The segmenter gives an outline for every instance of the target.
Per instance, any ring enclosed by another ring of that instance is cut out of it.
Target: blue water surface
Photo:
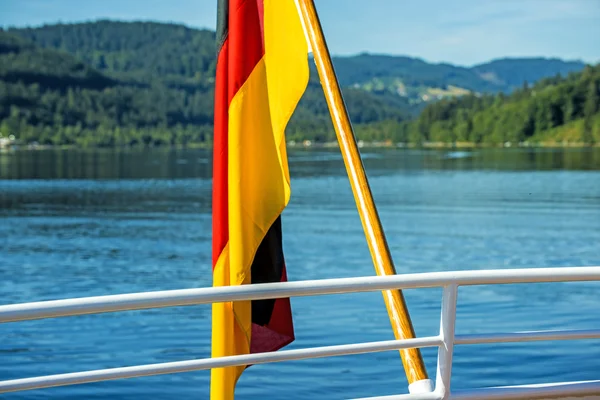
[[[143,291],[211,286],[211,153],[201,150],[103,151],[46,151],[0,152],[0,304]],[[363,150],[364,162],[398,273],[476,269],[600,265],[600,151],[587,149],[505,149],[468,151]],[[192,306],[0,324],[0,380],[94,369],[194,359],[210,356],[210,306]],[[336,150],[291,150],[292,200],[283,215],[284,245],[289,280],[296,280],[374,275],[373,267],[341,157]],[[459,290],[457,330],[459,334],[542,329],[591,329],[600,327],[600,285],[593,283],[543,284],[464,287]],[[241,377],[237,390],[238,399],[337,399],[407,393],[407,383],[397,351],[251,366]],[[455,353],[452,386],[458,388],[600,378],[600,340],[457,346]],[[394,339],[380,292],[298,298],[292,299],[296,340],[288,349]],[[2,399],[208,399],[210,371],[186,373],[46,389],[2,395]],[[406,290],[405,294],[418,337],[438,333],[441,289]],[[434,375],[437,349],[422,350],[429,373]]]

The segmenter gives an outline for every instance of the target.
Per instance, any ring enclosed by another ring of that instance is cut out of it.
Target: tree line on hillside
[[[207,88],[214,80],[216,57],[215,31],[190,29],[182,25],[145,22],[132,22],[128,23],[102,20],[92,23],[47,25],[35,28],[10,29],[8,32],[30,41],[40,48],[58,50],[72,55],[98,71],[120,79],[122,81],[147,82],[157,79],[168,84]]]
[[[401,125],[394,140],[412,142],[451,142],[492,143],[499,144],[508,142],[515,143],[549,140],[579,142],[590,144],[600,140],[600,65],[586,67],[581,73],[573,73],[564,78],[559,76],[542,80],[531,87],[526,85],[507,96],[501,93],[496,95],[478,96],[471,95],[458,98],[444,100],[427,106],[416,120]]]
[[[91,146],[211,144],[212,138],[215,53],[214,32],[190,29],[179,25],[101,21],[88,24],[55,25],[32,29],[0,31],[0,134],[13,134],[26,143]],[[410,143],[441,142],[503,143],[558,138],[589,143],[600,141],[598,110],[599,67],[588,66],[583,72],[543,80],[530,87],[526,86],[509,95],[499,94],[471,95],[444,100],[428,105],[416,116],[417,110],[405,98],[389,93],[373,93],[350,87],[343,87],[344,97],[359,139],[367,141],[385,141]],[[288,140],[334,141],[335,136],[318,76],[313,71],[308,87],[291,120],[286,132]],[[419,74],[418,79],[438,82],[441,76],[454,73],[449,65]],[[369,71],[368,63],[378,57],[357,57],[356,60],[345,60],[346,65],[359,62],[360,70]],[[406,60],[385,59],[399,68],[405,68]],[[352,68],[343,67],[341,76],[352,74]]]
[[[0,81],[0,132],[15,133],[24,143],[38,142],[42,144],[94,146],[106,147],[141,144],[148,145],[170,145],[198,143],[210,144],[212,139],[213,93],[170,89],[159,85],[146,87],[108,86],[101,90],[71,86],[50,89],[39,83],[8,82]],[[426,142],[496,144],[553,139],[547,134],[554,132],[556,140],[591,143],[600,141],[599,91],[600,83],[600,67],[596,66],[564,79],[550,79],[533,86],[520,89],[509,95],[467,96],[460,98],[440,101],[426,107],[416,119],[410,120],[385,104],[375,103],[358,90],[353,93],[345,90],[356,132],[358,138],[367,141],[386,141],[422,144]],[[288,127],[286,135],[288,140],[323,142],[336,140],[323,95],[316,88],[306,92]]]
[[[531,143],[570,143],[589,144],[600,143],[600,65],[586,67],[581,73],[571,73],[566,79],[559,76],[542,80],[530,87],[526,84],[509,95],[501,93],[494,95],[469,95],[457,98],[442,100],[426,106],[416,119],[406,121],[386,120],[366,126],[357,127],[357,136],[361,139],[415,144],[438,143],[449,145],[465,143],[477,145],[497,145]]]
[[[41,144],[95,146],[107,147],[123,145],[171,145],[212,142],[214,85],[205,80],[195,83],[183,78],[161,79],[153,74],[143,75],[131,70],[125,70],[106,75],[89,66],[68,53],[37,47],[30,42],[0,31],[0,133],[14,134],[25,143],[37,142]],[[325,101],[319,82],[313,77],[289,127],[290,135],[300,140],[309,132],[315,140],[328,138],[331,126]],[[398,120],[408,118],[408,113],[402,109],[403,99],[376,95],[350,88],[346,94],[349,109],[353,112],[354,122],[360,125],[372,123],[387,118]]]

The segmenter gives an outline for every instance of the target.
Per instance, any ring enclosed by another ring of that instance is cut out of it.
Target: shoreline
[[[600,142],[589,144],[578,142],[549,140],[541,141],[536,140],[514,143],[510,142],[500,143],[450,142],[424,142],[420,143],[400,142],[394,142],[390,140],[369,142],[361,140],[357,140],[358,149],[373,149],[378,148],[393,149],[451,149],[520,148],[589,148],[600,147]],[[172,145],[168,144],[155,146],[142,144],[109,146],[81,146],[76,144],[62,145],[52,145],[35,143],[23,144],[17,139],[10,138],[13,140],[0,142],[0,153],[11,151],[60,150],[76,149],[83,150],[137,150],[160,149],[213,149],[212,142],[182,144]],[[297,141],[291,140],[287,142],[287,149],[310,149],[339,148],[338,141],[320,142],[314,142],[310,140]]]
[[[408,143],[378,142],[366,142],[358,140],[358,148],[403,148],[442,149],[458,149],[481,148],[573,148],[600,147],[600,143],[588,144],[581,142],[558,142],[554,141],[534,142],[526,142],[514,143],[508,142],[500,144],[494,143],[454,142],[456,143],[440,142]],[[311,143],[306,141],[302,143],[288,143],[288,147],[295,148],[330,148],[339,147],[337,142]]]
[[[498,149],[502,148],[506,149],[513,148],[591,148],[600,147],[600,143],[590,144],[579,142],[523,142],[514,144],[509,142],[503,144],[491,143],[483,143],[461,142],[454,143],[438,142],[412,143],[374,142],[366,142],[359,140],[357,144],[360,149],[372,149],[377,148],[394,149],[477,149],[494,148]],[[160,149],[213,149],[212,144],[193,143],[186,145],[172,145],[150,146],[139,145],[129,146],[120,146],[104,147],[69,145],[47,145],[31,144],[23,145],[17,144],[0,147],[0,152],[17,151],[58,150],[69,150],[73,149],[84,150],[137,150]],[[298,143],[292,141],[287,143],[287,148],[298,149],[310,149],[339,148],[338,142],[331,142],[313,143],[309,141]]]

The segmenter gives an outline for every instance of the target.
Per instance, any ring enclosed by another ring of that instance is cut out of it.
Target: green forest
[[[482,96],[469,95],[451,99],[445,99],[427,106],[416,119],[399,123],[394,127],[388,127],[391,139],[396,142],[422,143],[507,144],[515,145],[523,143],[568,144],[581,144],[590,145],[600,142],[600,66],[586,66],[582,72],[572,73],[566,77],[545,78],[530,87],[526,84],[508,95],[502,93]]]
[[[97,21],[92,23],[51,25],[35,28],[0,30],[0,135],[14,135],[23,144],[92,146],[96,147],[182,145],[211,145],[212,137],[215,55],[215,35],[213,31],[192,29],[181,25],[138,22]],[[457,144],[552,143],[600,143],[599,91],[600,67],[553,59],[503,59],[470,68],[441,64],[430,64],[414,58],[362,54],[351,57],[334,57],[334,64],[343,88],[344,97],[359,140],[421,145],[433,143]],[[313,67],[309,85],[286,131],[287,140],[321,143],[336,140],[317,74]]]

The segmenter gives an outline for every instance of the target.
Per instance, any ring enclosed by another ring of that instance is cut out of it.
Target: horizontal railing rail
[[[386,276],[375,276],[313,280],[234,286],[171,290],[88,297],[25,303],[0,306],[0,323],[38,319],[99,313],[206,304],[229,301],[256,300],[279,298],[352,293],[400,289],[442,287],[452,284],[460,286],[495,284],[540,283],[588,281],[600,280],[600,266],[586,267],[541,268],[523,269],[491,270],[477,270],[446,272],[432,272]]]
[[[419,347],[438,347],[438,359],[434,392],[378,397],[370,399],[470,399],[481,398],[498,399],[502,398],[521,399],[568,395],[588,396],[600,394],[600,381],[570,382],[547,385],[535,385],[463,390],[450,394],[450,385],[453,351],[454,345],[559,340],[600,339],[600,329],[516,332],[455,335],[456,306],[458,287],[473,285],[600,281],[600,266],[586,267],[540,268],[497,270],[477,270],[331,279],[224,287],[214,287],[111,295],[6,305],[0,306],[0,323],[111,312],[206,304],[218,302],[336,294],[403,289],[443,287],[443,293],[439,335],[412,339],[347,344],[225,357],[201,359],[96,370],[0,381],[0,393],[155,375],[185,372],[229,366],[266,363],[396,350]]]
[[[432,347],[441,345],[441,339],[436,336],[403,340],[395,340],[331,346],[315,347],[307,349],[283,350],[276,352],[270,352],[233,356],[151,364],[137,366],[96,370],[74,373],[59,374],[39,377],[0,381],[0,392],[18,391],[101,381],[147,376],[203,370],[215,368],[308,359],[357,354],[370,353],[419,347]]]

